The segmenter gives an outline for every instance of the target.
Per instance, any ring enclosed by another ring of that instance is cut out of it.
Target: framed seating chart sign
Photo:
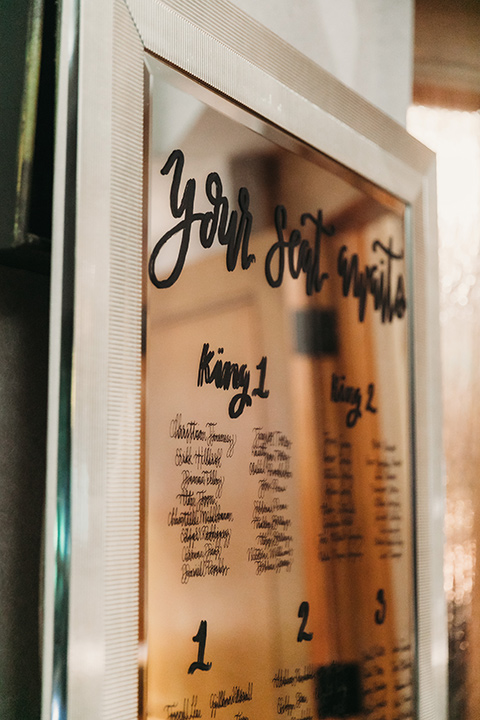
[[[435,260],[434,157],[397,125],[226,2],[178,0],[74,0],[63,9],[56,176],[54,284],[45,586],[44,717],[160,720],[206,718],[221,720],[355,718],[372,720],[445,718],[445,644],[441,570],[441,500]]]

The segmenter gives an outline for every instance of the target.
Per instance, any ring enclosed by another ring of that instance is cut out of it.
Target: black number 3
[[[379,589],[376,596],[377,601],[379,604],[381,609],[377,609],[375,612],[375,623],[379,625],[383,624],[385,620],[386,612],[386,605],[385,594],[383,589]]]

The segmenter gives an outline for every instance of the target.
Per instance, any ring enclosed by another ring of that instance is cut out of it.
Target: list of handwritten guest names
[[[319,537],[319,546],[318,550],[319,558],[322,562],[345,559],[354,559],[363,557],[363,550],[364,538],[357,525],[356,516],[356,508],[354,500],[354,480],[351,442],[333,436],[325,431],[323,441],[323,456],[324,478],[321,507],[322,531]]]
[[[180,534],[181,552],[181,582],[186,585],[191,579],[209,576],[227,576],[230,568],[226,561],[225,552],[230,543],[234,513],[224,508],[221,502],[225,482],[224,467],[234,455],[237,436],[231,433],[222,433],[215,422],[208,422],[202,425],[192,419],[184,422],[181,414],[177,414],[170,424],[170,437],[178,442],[175,451],[175,465],[179,472],[179,481],[175,504],[168,513],[168,526],[181,528]]]
[[[292,522],[288,512],[289,508],[285,499],[288,483],[292,476],[291,465],[291,449],[292,443],[286,435],[279,431],[267,431],[263,428],[257,427],[253,429],[253,438],[249,471],[250,475],[258,479],[256,498],[253,503],[251,523],[257,532],[255,545],[248,549],[248,560],[256,565],[257,574],[274,571],[290,570],[293,562],[292,531]]]
[[[405,543],[402,533],[404,523],[400,485],[403,468],[403,461],[399,459],[396,446],[385,442],[373,441],[372,446],[373,451],[367,459],[367,465],[371,468],[373,476],[372,493],[375,517],[376,535],[374,540],[380,559],[384,560],[402,557]]]
[[[288,720],[314,720],[316,716],[313,709],[312,697],[314,693],[315,667],[310,664],[301,668],[297,667],[293,669],[285,668],[279,669],[275,674],[272,680],[272,685],[278,694],[276,705],[277,718],[288,718]]]
[[[413,664],[412,645],[408,642],[400,642],[389,650],[381,645],[371,647],[364,653],[362,667],[362,679],[365,717],[370,720],[411,720],[414,716],[413,677]]]

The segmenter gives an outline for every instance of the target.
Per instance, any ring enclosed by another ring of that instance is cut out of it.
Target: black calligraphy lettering
[[[193,641],[199,644],[198,652],[196,661],[191,663],[188,669],[188,674],[193,674],[196,670],[209,671],[213,664],[210,662],[205,663],[204,659],[207,633],[207,621],[201,620],[197,634],[192,639]]]
[[[283,250],[287,245],[283,238],[283,231],[286,226],[286,208],[280,205],[275,208],[274,217],[278,240],[272,246],[269,250],[266,257],[265,268],[266,279],[271,287],[275,288],[281,285],[283,280],[285,260]],[[276,279],[273,275],[271,265],[274,257],[278,252],[278,266]]]
[[[317,211],[317,216],[307,213],[302,214],[300,220],[302,227],[306,225],[307,220],[311,221],[315,227],[314,247],[312,248],[308,240],[302,238],[299,229],[293,229],[287,242],[284,237],[284,231],[287,225],[287,212],[285,206],[279,205],[275,208],[274,217],[274,222],[277,234],[277,240],[268,251],[265,262],[265,272],[266,278],[271,287],[278,287],[282,284],[285,270],[285,252],[288,251],[288,268],[292,278],[297,279],[302,271],[306,275],[306,289],[307,295],[320,292],[325,281],[329,276],[327,272],[321,272],[321,241],[323,235],[332,236],[335,231],[333,226],[327,227],[323,225],[323,215],[321,210]],[[276,274],[272,266],[276,261]]]
[[[331,383],[331,394],[330,398],[333,403],[346,403],[353,406],[348,412],[346,418],[346,425],[350,428],[354,427],[357,421],[362,415],[361,408],[362,396],[360,388],[346,385],[345,380],[345,375],[339,376],[332,372]]]
[[[185,160],[183,152],[178,149],[172,152],[160,172],[167,176],[173,168],[173,175],[170,193],[170,210],[173,218],[178,218],[179,222],[162,236],[155,245],[149,259],[148,270],[150,281],[158,288],[167,288],[172,286],[178,279],[184,267],[190,243],[192,227],[195,222],[200,221],[199,237],[202,247],[207,248],[211,247],[217,234],[219,243],[227,246],[226,263],[228,271],[234,271],[241,250],[241,269],[248,269],[255,260],[255,255],[249,252],[249,241],[252,228],[252,215],[249,209],[249,194],[246,188],[240,188],[238,196],[240,216],[235,209],[230,213],[228,200],[223,194],[222,182],[218,173],[213,172],[208,175],[205,184],[205,193],[213,208],[205,213],[194,212],[196,189],[196,181],[192,178],[187,180],[181,201],[179,201],[180,187]],[[181,234],[179,251],[173,269],[168,277],[161,279],[157,276],[156,261],[162,249],[170,239]]]
[[[376,596],[377,601],[381,607],[375,611],[375,623],[379,625],[383,624],[385,620],[386,614],[386,606],[385,593],[383,589],[379,589]]]
[[[174,150],[161,170],[161,174],[167,175],[175,165],[170,194],[170,210],[174,218],[185,217],[156,243],[149,260],[149,276],[153,284],[158,288],[169,287],[175,283],[183,269],[190,241],[190,230],[194,221],[200,219],[200,215],[193,213],[196,185],[195,179],[189,179],[186,184],[181,202],[179,202],[179,190],[184,163],[183,153],[179,150]],[[181,231],[182,233],[180,247],[176,263],[169,277],[163,280],[157,278],[155,270],[155,263],[161,249],[168,241],[172,237]]]
[[[197,387],[201,387],[205,384],[214,384],[216,388],[226,390],[232,389],[241,391],[231,398],[228,408],[229,416],[234,419],[238,418],[243,412],[245,408],[252,406],[252,397],[257,396],[264,399],[269,396],[269,390],[265,390],[265,381],[267,362],[268,357],[264,356],[256,367],[260,372],[259,385],[249,393],[250,379],[250,372],[246,364],[239,364],[219,357],[214,361],[215,351],[210,350],[210,344],[204,342],[200,358],[197,377]],[[217,352],[219,356],[224,355],[224,348],[218,348]]]
[[[207,383],[211,382],[210,378],[211,374],[209,365],[215,354],[215,351],[210,351],[209,347],[209,343],[204,343],[201,356],[199,366],[197,381],[197,386],[201,387],[205,381]]]
[[[231,400],[229,406],[229,416],[233,418],[239,417],[246,406],[251,406],[252,400],[248,392],[250,380],[250,373],[247,368],[246,364],[239,365],[218,358],[212,368],[210,364],[214,357],[215,353],[209,349],[209,343],[204,343],[199,365],[197,380],[197,386],[200,387],[204,384],[210,384],[214,383],[217,388],[227,390],[231,387],[235,389],[241,388],[242,392],[235,395]],[[218,354],[222,356],[224,349],[222,348],[218,348]]]
[[[346,245],[342,246],[338,256],[337,265],[338,274],[342,277],[342,293],[345,298],[351,293],[358,299],[358,315],[360,323],[364,321],[368,294],[372,296],[375,310],[380,310],[382,322],[392,322],[394,315],[400,319],[404,316],[406,309],[406,298],[403,274],[398,274],[395,295],[392,299],[392,263],[396,260],[403,260],[404,252],[397,253],[393,252],[393,239],[390,238],[388,247],[376,239],[371,246],[374,252],[381,250],[387,258],[387,265],[385,269],[385,261],[382,256],[377,264],[366,265],[363,271],[359,271],[359,256],[355,253],[348,259],[347,254],[348,249]]]
[[[309,604],[307,601],[303,601],[299,606],[298,615],[299,618],[302,618],[302,622],[299,629],[297,637],[297,642],[307,641],[311,641],[313,637],[313,633],[305,631],[308,619],[309,613]]]
[[[259,383],[257,387],[252,390],[252,396],[258,396],[264,399],[268,398],[270,390],[265,390],[265,382],[267,361],[267,357],[263,356],[260,362],[256,367],[260,372]]]
[[[316,229],[314,251],[308,241],[302,238],[299,230],[295,229],[291,232],[289,240],[285,241],[283,233],[287,223],[287,212],[284,206],[279,205],[275,209],[274,220],[278,239],[268,251],[265,264],[266,279],[273,288],[282,285],[285,266],[285,250],[288,250],[288,265],[291,276],[295,279],[299,277],[301,270],[306,274],[306,288],[308,296],[321,291],[324,282],[328,277],[328,272],[320,273],[321,234],[333,235],[333,228],[325,228],[322,223],[322,211],[319,210],[316,218],[307,212],[301,215],[301,226],[305,225],[307,219],[313,222]],[[278,258],[277,274],[275,278],[272,271],[272,262],[276,254]]]
[[[374,395],[375,391],[375,387],[373,383],[368,384],[368,397],[366,406],[366,410],[372,413],[376,413],[377,412],[377,408],[372,405]]]

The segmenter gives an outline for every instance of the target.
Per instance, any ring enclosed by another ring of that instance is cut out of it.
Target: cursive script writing
[[[205,183],[205,194],[213,209],[202,213],[194,211],[196,192],[196,181],[192,177],[186,183],[181,200],[179,196],[185,159],[182,151],[177,149],[172,152],[160,172],[167,176],[173,168],[173,176],[170,194],[170,209],[173,217],[180,221],[162,236],[155,245],[150,257],[148,269],[150,279],[157,288],[168,288],[176,282],[183,270],[190,242],[192,226],[196,222],[200,222],[199,233],[201,245],[205,248],[211,247],[216,236],[220,245],[227,246],[226,260],[227,270],[234,271],[240,254],[242,268],[247,269],[255,259],[255,255],[249,253],[248,245],[252,226],[252,216],[249,210],[249,194],[247,188],[243,187],[239,190],[238,199],[240,214],[235,210],[230,211],[228,199],[223,195],[223,186],[219,175],[215,172],[209,173]],[[161,279],[156,275],[156,262],[160,252],[170,239],[181,234],[180,247],[174,268],[168,277]]]
[[[239,264],[246,271],[256,260],[256,255],[248,249],[254,220],[250,207],[250,193],[243,185],[238,192],[238,209],[234,209],[224,193],[222,180],[218,172],[208,172],[203,188],[208,210],[198,212],[197,182],[194,177],[184,181],[185,157],[181,149],[174,149],[159,172],[165,176],[171,175],[169,202],[171,215],[175,222],[154,245],[148,261],[148,276],[156,288],[169,288],[178,280],[185,266],[192,236],[196,232],[201,246],[205,249],[211,248],[215,241],[226,248],[226,269],[233,272]],[[304,274],[306,294],[311,296],[322,291],[329,276],[322,265],[322,240],[336,235],[335,226],[324,224],[323,210],[300,213],[298,227],[292,227],[285,205],[278,204],[274,207],[273,220],[277,238],[266,253],[264,268],[266,281],[273,288],[280,288],[287,273],[295,280]],[[360,322],[364,322],[368,297],[372,296],[375,311],[380,311],[382,322],[392,322],[395,317],[402,319],[406,310],[406,297],[404,276],[400,273],[393,277],[395,262],[404,259],[404,252],[394,252],[392,237],[386,245],[377,238],[372,244],[372,251],[377,254],[376,261],[361,268],[358,253],[349,254],[347,245],[342,246],[337,257],[337,270],[342,282],[343,297],[352,296],[358,299],[358,317]],[[173,267],[162,274],[161,268],[166,264],[165,257],[171,255],[165,248],[175,247]]]
[[[284,238],[283,232],[287,224],[287,212],[284,206],[279,205],[275,208],[274,219],[275,226],[277,233],[277,240],[268,251],[265,263],[265,274],[268,282],[273,288],[278,287],[282,284],[285,267],[285,254],[288,253],[288,266],[290,274],[295,280],[303,271],[306,276],[306,291],[309,296],[315,292],[319,293],[322,289],[324,281],[329,277],[328,272],[320,272],[321,248],[322,235],[332,236],[335,231],[333,226],[327,227],[323,226],[323,215],[320,209],[316,217],[309,213],[302,213],[300,220],[301,225],[305,226],[307,220],[313,223],[315,230],[314,249],[306,239],[302,239],[300,230],[293,229],[287,242]],[[277,269],[275,277],[272,270],[272,261],[277,256]]]
[[[211,717],[215,719],[218,709],[224,708],[234,704],[240,704],[251,701],[253,697],[253,683],[249,682],[246,690],[236,686],[233,687],[231,693],[221,690],[217,693],[212,693],[210,699]]]
[[[191,700],[184,698],[181,710],[178,707],[178,703],[172,703],[165,706],[165,710],[168,720],[195,720],[202,717],[202,713],[198,705],[198,696],[194,695]]]
[[[354,427],[357,421],[362,415],[361,407],[362,403],[362,395],[361,388],[347,385],[345,375],[338,375],[332,372],[331,383],[331,393],[330,398],[333,403],[345,403],[354,406],[346,413],[346,425],[350,428]],[[365,406],[365,410],[376,414],[377,410],[372,403],[375,391],[375,385],[371,382],[368,386],[368,398]]]
[[[233,389],[242,391],[232,397],[228,408],[229,416],[234,419],[239,417],[245,408],[252,405],[252,397],[256,396],[265,399],[269,396],[269,390],[265,390],[265,382],[267,359],[265,355],[256,367],[260,372],[258,385],[249,394],[250,378],[250,372],[245,364],[232,363],[220,357],[211,365],[216,352],[211,350],[209,343],[204,343],[199,363],[197,382],[197,386],[201,387],[205,384],[210,384],[214,383],[216,388],[226,390]],[[217,353],[222,356],[225,348],[218,348]]]
[[[402,273],[397,276],[395,295],[392,297],[392,263],[396,260],[403,260],[404,252],[396,253],[392,250],[393,240],[390,238],[388,247],[382,244],[379,240],[375,240],[372,245],[372,249],[375,253],[379,250],[386,256],[387,264],[385,269],[385,257],[380,257],[378,264],[366,265],[363,271],[359,271],[359,258],[357,253],[353,254],[349,260],[347,254],[348,249],[345,244],[339,252],[337,266],[338,273],[343,279],[342,288],[343,296],[347,297],[350,292],[358,299],[358,316],[360,322],[364,322],[367,298],[369,294],[373,297],[375,311],[380,309],[382,322],[392,322],[394,315],[402,319],[406,309],[406,301],[404,279]]]

